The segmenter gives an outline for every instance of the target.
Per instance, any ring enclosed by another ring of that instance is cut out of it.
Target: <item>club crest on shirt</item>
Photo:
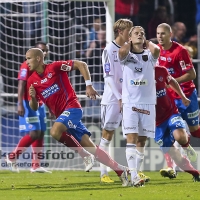
[[[161,76],[157,79],[161,82],[163,81],[163,77]]]
[[[48,73],[47,77],[50,78],[52,78],[52,73]]]
[[[105,73],[109,73],[110,71],[110,63],[105,63],[104,66]]]
[[[146,62],[148,59],[148,55],[142,55],[143,62],[144,60]]]
[[[63,71],[71,71],[71,69],[72,67],[68,65],[64,64],[62,64],[60,69]]]

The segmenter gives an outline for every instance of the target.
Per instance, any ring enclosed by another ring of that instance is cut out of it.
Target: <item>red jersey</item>
[[[170,73],[172,77],[177,78],[183,75],[189,70],[194,67],[187,51],[184,47],[176,42],[173,41],[172,44],[171,48],[167,50],[163,50],[160,44],[159,46],[161,50],[160,52],[160,56],[158,60],[159,64],[159,66],[163,66],[167,68],[168,72]],[[189,97],[192,93],[195,88],[193,81],[186,81],[188,82],[180,83],[180,86],[186,96]],[[180,99],[180,96],[170,89],[170,91],[175,99]]]
[[[18,80],[22,80],[27,82],[28,78],[30,77],[32,73],[29,68],[27,64],[26,65],[26,61],[25,61],[21,64],[20,69],[18,75]],[[28,100],[28,94],[27,85],[25,85],[26,89],[25,87],[23,98],[24,100]]]
[[[73,67],[73,63],[72,59],[67,61],[57,61],[50,64],[44,65],[44,70],[43,74],[38,74],[37,72],[33,72],[33,73],[28,80],[28,89],[32,84],[36,91],[36,95],[38,100],[42,100],[50,110],[56,117],[60,116],[63,111],[69,108],[81,108],[81,106],[78,100],[74,90],[69,80],[67,72],[71,71]]]
[[[156,66],[155,69],[156,90],[157,97],[156,112],[156,126],[160,125],[162,123],[166,120],[173,114],[179,113],[178,112],[178,110],[175,104],[174,99],[169,91],[166,87],[166,83],[168,85],[171,80],[171,76],[165,67]]]

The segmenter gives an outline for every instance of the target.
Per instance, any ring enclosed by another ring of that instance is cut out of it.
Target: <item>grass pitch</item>
[[[22,171],[18,174],[7,171],[0,171],[0,200],[130,200],[187,200],[196,200],[200,199],[200,182],[192,182],[192,175],[183,172],[179,173],[176,179],[171,180],[160,176],[159,172],[145,172],[145,174],[151,177],[151,181],[145,184],[145,187],[136,188],[130,187],[122,187],[118,178],[114,172],[109,173],[112,179],[115,180],[114,184],[100,184],[99,172],[90,172],[88,173],[80,171],[55,171],[51,174],[31,173],[27,171]]]

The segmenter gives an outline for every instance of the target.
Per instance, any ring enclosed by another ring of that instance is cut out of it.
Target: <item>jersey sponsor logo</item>
[[[66,64],[62,64],[60,70],[65,71],[71,71],[71,69],[72,67]]]
[[[26,123],[35,123],[39,122],[39,120],[38,116],[34,117],[26,117]]]
[[[60,115],[63,115],[67,117],[71,114],[69,113],[71,112],[65,111]]]
[[[169,56],[167,59],[168,62],[171,62],[172,60],[171,56],[170,58]]]
[[[191,113],[187,113],[187,115],[189,119],[194,118],[199,116],[199,110],[197,110]]]
[[[178,121],[182,121],[183,119],[179,116],[175,116],[177,117],[173,117],[171,120],[172,125],[173,124]]]
[[[105,63],[104,65],[104,69],[105,73],[109,73],[110,71],[110,63]]]
[[[49,87],[43,91],[42,90],[41,95],[44,97],[42,98],[46,98],[50,96],[60,90],[59,86],[57,84],[53,84],[53,85]]]
[[[45,83],[46,81],[47,83],[47,78],[44,78],[46,79],[41,80],[41,84]]]
[[[157,98],[162,97],[166,95],[166,89],[165,88],[157,91],[156,92]]]
[[[166,57],[160,56],[160,60],[165,61],[166,61]]]
[[[160,146],[163,146],[163,140],[161,139],[155,142]]]
[[[142,109],[139,109],[135,107],[132,107],[132,110],[137,112],[140,113],[148,115],[150,115],[150,111]]]
[[[138,72],[142,72],[142,68],[139,68],[135,67],[135,71]]]
[[[22,78],[26,77],[27,73],[27,69],[21,69],[20,73],[20,77],[24,77]]]
[[[186,68],[186,65],[184,61],[183,60],[179,62],[182,69],[183,70],[187,69]]]
[[[145,80],[130,80],[130,85],[133,86],[143,86],[148,85],[146,78]]]
[[[145,62],[148,61],[148,55],[142,55],[143,62],[144,60]]]
[[[167,69],[170,74],[174,74],[174,69],[173,68],[169,68]]]
[[[24,125],[20,125],[19,128],[20,132],[22,130],[26,130],[26,126]]]

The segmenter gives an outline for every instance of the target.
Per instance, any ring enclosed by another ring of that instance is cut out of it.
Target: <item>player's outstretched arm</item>
[[[187,106],[190,104],[190,100],[186,97],[179,85],[177,81],[172,77],[169,83],[170,87],[180,96],[184,105]]]
[[[88,67],[88,66],[85,62],[74,60],[74,64],[73,69],[75,70],[79,70],[82,75],[84,78],[86,85],[86,93],[87,97],[91,98],[92,99],[96,99],[97,94],[99,97],[99,95],[95,89],[94,89],[92,85],[90,73]]]
[[[29,104],[32,110],[37,111],[38,109],[38,103],[36,97],[36,92],[34,87],[33,86],[32,84],[29,88],[29,95],[30,97]]]
[[[25,110],[23,104],[23,98],[26,82],[27,81],[22,80],[18,80],[18,115],[23,117],[25,112]]]

